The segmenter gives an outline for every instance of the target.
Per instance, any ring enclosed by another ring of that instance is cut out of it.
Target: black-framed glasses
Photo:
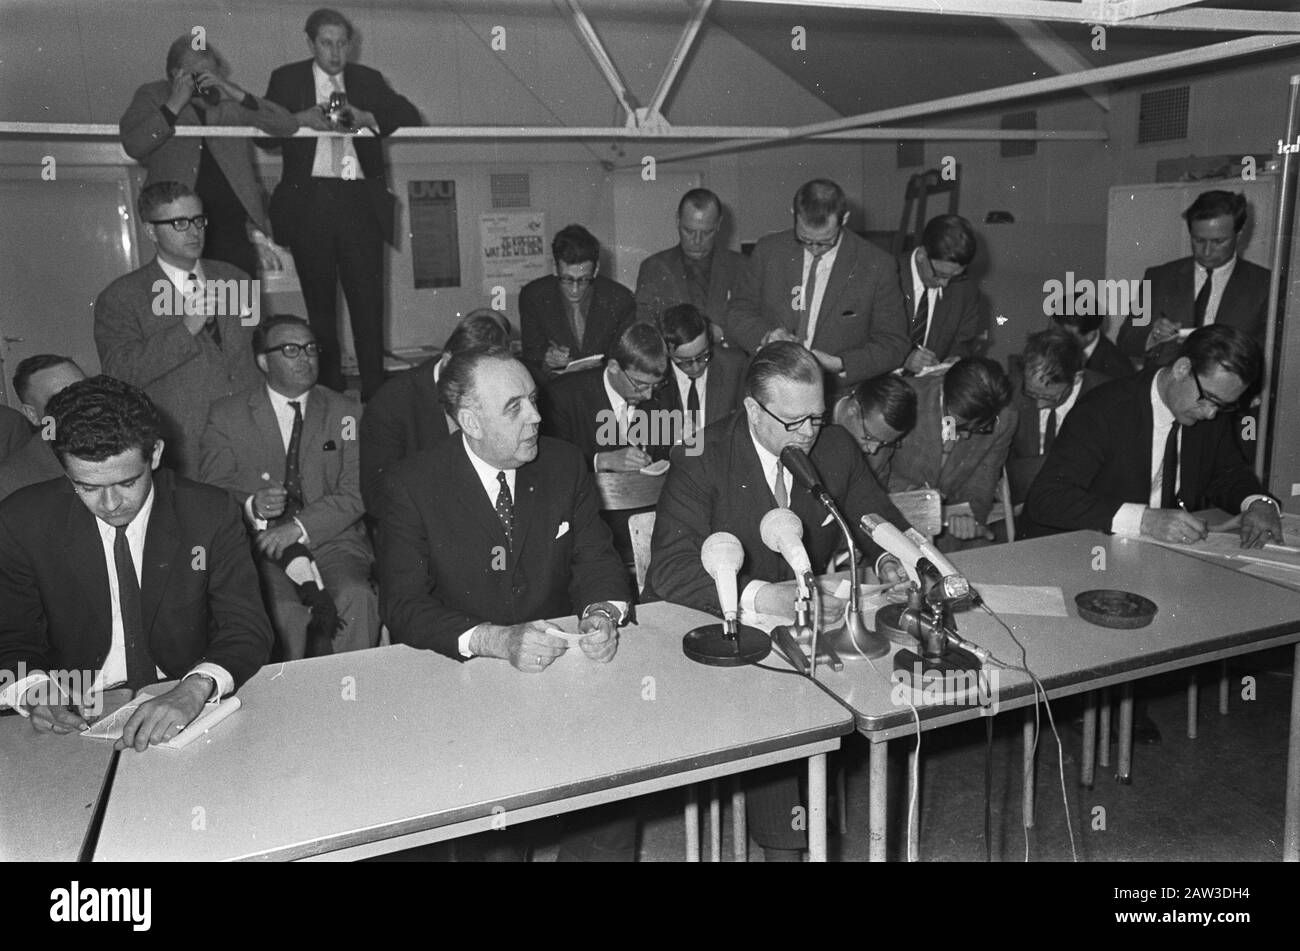
[[[872,454],[881,450],[896,450],[901,446],[904,437],[900,436],[890,441],[882,440],[870,434],[864,423],[862,430],[861,440],[865,452]]]
[[[981,421],[964,422],[956,427],[957,433],[971,435],[987,435],[991,434],[995,431],[998,420],[996,416],[989,419]]]
[[[148,223],[155,225],[167,224],[178,232],[186,232],[192,224],[198,230],[204,230],[208,223],[208,216],[201,214],[190,217],[178,217],[167,219],[148,220]]]
[[[795,432],[802,428],[805,423],[809,423],[814,431],[818,431],[828,424],[827,414],[825,413],[807,416],[792,422],[781,419],[761,402],[755,399],[756,403],[770,416],[784,427],[787,432]]]
[[[804,248],[814,253],[821,252],[827,252],[836,246],[840,238],[843,228],[839,228],[832,239],[819,241],[803,238],[796,232],[795,237],[797,242]]]
[[[693,367],[706,365],[711,361],[713,354],[711,347],[702,353],[694,357],[682,358],[673,357],[672,361],[676,366],[684,371]]]
[[[1205,392],[1199,379],[1199,375],[1193,370],[1192,375],[1198,391],[1198,402],[1212,406],[1218,412],[1230,413],[1240,405],[1240,400],[1229,402],[1225,402],[1213,395]]]
[[[579,277],[564,275],[556,277],[560,284],[576,287],[585,287],[594,284],[595,276],[585,277]]]
[[[304,344],[287,343],[264,349],[261,353],[268,354],[274,352],[280,352],[288,359],[295,359],[304,352],[308,357],[317,357],[320,352],[320,346],[315,342]]]
[[[646,392],[652,394],[661,389],[666,382],[666,377],[661,377],[652,382],[638,381],[631,377],[627,370],[619,363],[619,369],[631,387],[638,392]]]

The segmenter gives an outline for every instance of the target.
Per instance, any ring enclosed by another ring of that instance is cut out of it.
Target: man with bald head
[[[0,461],[0,501],[20,488],[62,476],[64,471],[51,447],[52,427],[46,428],[46,405],[50,398],[71,384],[85,378],[85,374],[71,358],[52,354],[39,354],[22,360],[18,365],[12,382],[19,399],[23,428],[29,435],[19,448]]]

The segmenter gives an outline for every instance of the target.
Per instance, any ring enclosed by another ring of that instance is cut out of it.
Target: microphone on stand
[[[759,629],[738,623],[739,612],[737,574],[744,561],[744,549],[738,538],[729,532],[716,532],[707,537],[701,547],[701,561],[705,570],[714,580],[724,623],[704,625],[691,630],[683,637],[683,653],[693,661],[712,666],[740,666],[759,662],[771,651],[771,640]]]
[[[779,507],[766,513],[760,524],[760,537],[766,547],[780,554],[795,574],[798,586],[795,608],[795,624],[793,630],[780,626],[773,630],[773,637],[778,647],[801,672],[810,672],[798,642],[804,638],[811,642],[812,657],[811,676],[815,677],[816,669],[817,643],[820,626],[820,610],[815,611],[810,621],[809,604],[816,582],[809,557],[802,543],[804,530],[802,520],[788,508]]]
[[[701,562],[706,571],[714,580],[722,613],[729,626],[734,627],[738,617],[737,573],[743,563],[744,551],[739,539],[732,533],[718,532],[707,537],[701,548]]]

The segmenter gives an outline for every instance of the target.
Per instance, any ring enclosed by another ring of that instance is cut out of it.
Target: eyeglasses
[[[1066,385],[1058,392],[1051,392],[1047,390],[1036,392],[1030,389],[1028,378],[1022,383],[1021,390],[1022,394],[1029,400],[1046,402],[1058,407],[1071,390],[1072,386]]]
[[[1229,402],[1225,402],[1214,396],[1205,392],[1199,379],[1199,375],[1193,371],[1192,376],[1197,388],[1199,398],[1198,402],[1206,404],[1212,407],[1218,412],[1222,412],[1226,413],[1234,411],[1240,405],[1240,400]]]
[[[156,225],[167,224],[178,232],[184,232],[188,230],[191,224],[198,230],[202,230],[206,228],[209,218],[205,215],[201,214],[191,217],[178,217],[167,219],[149,220],[148,223]]]
[[[807,416],[792,422],[781,419],[763,404],[757,400],[754,401],[770,416],[784,427],[787,432],[795,432],[802,428],[806,422],[810,424],[814,432],[818,431],[829,423],[825,413]]]
[[[308,357],[317,357],[320,352],[319,344],[314,343],[300,344],[289,343],[263,349],[262,353],[267,354],[274,352],[281,352],[288,359],[296,359],[301,353],[305,353]]]
[[[863,424],[861,442],[865,451],[869,454],[873,454],[877,451],[884,449],[892,451],[900,447],[903,440],[901,436],[893,440],[885,441],[871,435]]]
[[[962,282],[966,280],[966,271],[964,267],[954,274],[948,275],[942,274],[934,267],[934,262],[929,259],[928,255],[919,255],[920,259],[924,260],[931,279],[945,287],[950,284]]]
[[[594,283],[595,277],[576,277],[575,276],[559,276],[557,279],[561,284],[576,287],[585,287]]]
[[[672,358],[673,363],[678,367],[683,370],[708,364],[711,360],[713,355],[712,350],[708,349],[699,355],[694,357],[684,358]]]
[[[646,392],[652,394],[665,385],[666,379],[661,377],[651,382],[634,380],[621,364],[619,366],[620,371],[633,389],[638,392]]]
[[[835,247],[839,240],[842,229],[837,229],[834,237],[829,240],[817,241],[808,239],[801,237],[796,233],[795,237],[797,242],[803,247],[814,253],[818,251],[826,252]]]
[[[995,431],[999,417],[995,417],[982,421],[968,422],[960,424],[956,427],[956,431],[960,434],[962,433],[970,435],[987,435],[991,434]]]

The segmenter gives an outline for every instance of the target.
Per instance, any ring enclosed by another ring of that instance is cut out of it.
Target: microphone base
[[[914,648],[918,646],[917,638],[908,632],[903,626],[902,615],[910,606],[906,603],[891,603],[878,609],[875,616],[875,624],[879,633],[893,643],[905,647]]]
[[[982,666],[978,658],[962,649],[951,647],[939,659],[927,658],[909,649],[899,650],[894,659],[893,689],[910,688],[912,704],[917,707],[940,706],[956,708],[989,706],[990,690],[979,677]]]
[[[821,636],[841,659],[848,661],[860,658],[875,659],[886,656],[891,650],[889,641],[882,634],[872,630],[860,622],[852,626],[846,624],[828,632],[823,632]]]
[[[728,667],[744,666],[757,663],[767,657],[773,647],[770,637],[758,629],[745,625],[738,625],[736,638],[728,638],[723,624],[717,623],[698,627],[688,632],[683,638],[682,646],[684,654],[693,661],[709,666]]]

